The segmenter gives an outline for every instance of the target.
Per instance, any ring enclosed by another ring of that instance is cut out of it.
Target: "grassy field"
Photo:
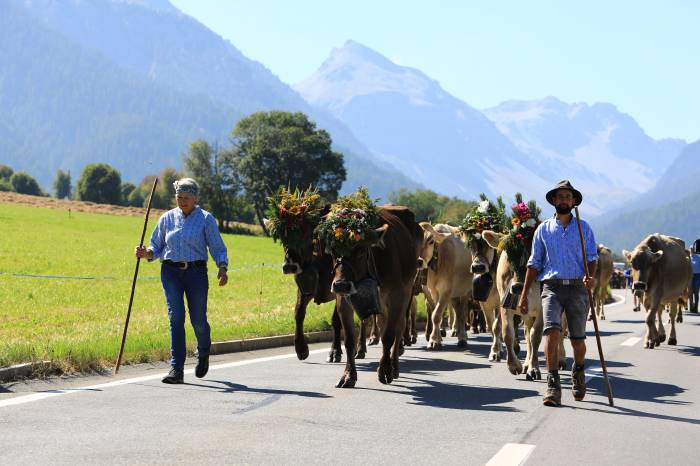
[[[112,366],[116,358],[127,306],[135,262],[132,249],[137,245],[143,222],[142,218],[88,213],[0,203],[0,224],[3,228],[0,249],[0,367],[22,362],[48,360],[63,371],[93,369]],[[209,317],[214,341],[293,333],[293,309],[296,293],[293,279],[281,273],[282,250],[280,246],[263,237],[224,235],[230,258],[229,284],[222,288],[215,285],[215,265],[210,261]],[[142,262],[136,292],[125,353],[125,362],[141,362],[167,359],[169,350],[168,319],[159,277],[159,264]],[[306,321],[306,331],[330,329],[331,303],[322,306],[310,305]],[[93,278],[89,280],[65,278],[34,278],[20,274]],[[193,332],[187,328],[187,345],[190,352],[195,348]],[[152,216],[146,238],[147,242],[157,218]]]

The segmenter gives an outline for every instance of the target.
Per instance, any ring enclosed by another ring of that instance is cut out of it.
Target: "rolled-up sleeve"
[[[165,246],[165,235],[166,231],[165,222],[165,214],[161,216],[151,236],[149,249],[153,250],[153,258],[149,261],[153,261],[159,258],[162,258]]]
[[[207,245],[211,255],[218,267],[224,266],[228,266],[228,262],[227,249],[219,232],[217,223],[214,217],[208,214],[205,221],[205,234]]]
[[[586,248],[587,262],[593,262],[597,261],[599,257],[597,251],[597,245],[595,239],[594,234],[590,226],[585,222],[585,240]]]
[[[541,271],[543,266],[545,253],[543,240],[542,239],[542,224],[535,230],[533,237],[531,254],[526,266],[533,268],[538,271]]]

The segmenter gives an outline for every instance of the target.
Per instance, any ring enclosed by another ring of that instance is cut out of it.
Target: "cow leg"
[[[297,289],[297,298],[295,306],[295,335],[294,339],[295,351],[299,360],[304,360],[308,358],[309,354],[309,349],[303,328],[307,306],[313,296],[301,294],[301,290]]]
[[[330,352],[327,359],[327,362],[341,362],[342,358],[341,337],[341,333],[342,325],[338,310],[336,305],[333,311],[332,319],[333,335],[333,340]]]
[[[432,334],[431,332],[427,348],[429,350],[439,350],[442,346],[442,337],[440,332],[442,325],[444,311],[449,300],[440,298],[438,298],[436,306],[431,315],[432,325]]]
[[[541,380],[541,372],[539,368],[539,347],[542,339],[543,331],[543,316],[539,312],[535,318],[526,318],[526,337],[528,348],[526,376],[527,380]]]
[[[647,311],[646,323],[647,325],[647,331],[645,339],[645,348],[653,349],[656,345],[657,337],[655,323],[657,312],[658,304],[655,306],[650,306]]]
[[[417,330],[416,326],[417,310],[417,300],[415,296],[413,296],[412,301],[410,312],[410,316],[411,338],[411,343],[416,345],[417,341]]]
[[[603,288],[602,286],[598,296],[597,307],[598,305],[598,316],[600,320],[605,320],[604,308],[606,297],[607,299],[607,287]]]
[[[676,322],[676,314],[683,312],[679,308],[677,301],[671,304],[670,312],[671,314],[671,328],[669,337],[668,342],[669,345],[677,345],[676,332],[675,324]]]
[[[402,325],[405,325],[405,310],[409,303],[403,294],[401,289],[388,294],[386,301],[387,316],[382,335],[382,356],[380,359],[378,370],[378,380],[384,384],[390,384],[399,373],[399,368],[398,363]],[[405,294],[410,296],[410,292]]]
[[[370,340],[368,344],[369,346],[377,345],[379,342],[381,332],[379,318],[381,317],[377,315],[374,315],[369,318],[370,320],[368,324],[371,330],[370,333]]]
[[[466,318],[468,310],[468,301],[464,298],[454,298],[450,301],[454,310],[455,316],[454,320],[455,324],[455,330],[458,341],[457,344],[458,348],[467,348],[466,325]]]
[[[372,325],[373,320],[374,316],[369,316],[371,317],[361,320],[360,319],[359,330],[359,335],[356,344],[355,359],[364,359],[366,355],[367,351],[367,331],[368,327]]]
[[[411,316],[412,310],[414,313],[415,305],[415,296],[411,296],[411,301],[408,308],[406,309],[405,324],[403,332],[403,342],[404,346],[412,346],[411,335]]]
[[[431,294],[427,286],[422,286],[422,289],[425,300],[425,305],[427,314],[427,318],[425,331],[425,335],[426,341],[430,342],[430,336],[432,333],[432,315],[431,311],[435,309],[436,306]]]
[[[656,346],[665,341],[666,339],[666,335],[665,328],[663,324],[663,320],[662,317],[663,313],[667,306],[660,306],[657,316],[657,329]]]
[[[510,372],[515,375],[522,373],[523,368],[514,349],[515,332],[513,318],[514,311],[502,308],[501,310],[502,334],[505,341],[507,356],[507,364]]]
[[[338,310],[344,334],[344,341],[347,359],[343,375],[337,384],[335,388],[353,388],[357,380],[357,374],[355,362],[355,337],[354,312],[352,306],[349,305],[343,297],[336,296],[336,309]]]

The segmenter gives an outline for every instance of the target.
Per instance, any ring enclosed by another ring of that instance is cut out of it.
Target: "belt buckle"
[[[183,261],[184,265],[184,267],[181,267],[178,269],[183,270],[187,270],[189,266],[189,263],[187,261]]]
[[[571,280],[567,279],[563,279],[562,282],[562,284],[566,286],[566,285],[570,285],[571,284]]]

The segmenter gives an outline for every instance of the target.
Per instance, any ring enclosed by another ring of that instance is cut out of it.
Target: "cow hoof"
[[[440,335],[443,337],[446,337],[446,331],[445,329],[441,329],[440,331]]]
[[[308,345],[305,340],[296,344],[295,345],[295,351],[299,360],[305,360],[308,358],[309,354],[309,349]]]
[[[377,345],[379,342],[379,338],[376,338],[374,337],[369,340],[368,345],[371,346]]]
[[[658,338],[657,339],[657,344],[656,342],[657,347],[660,343],[663,343],[666,339],[666,334],[662,335]]]
[[[653,341],[650,340],[645,343],[645,348],[652,349],[654,349],[655,345]]]
[[[390,384],[393,380],[391,371],[383,369],[380,365],[380,367],[378,370],[378,380],[383,384]]]
[[[360,350],[356,353],[355,358],[356,359],[364,359],[366,355],[366,353],[364,350]]]
[[[398,379],[399,375],[399,371],[398,367],[392,367],[392,378],[395,379],[393,380]]]
[[[660,338],[657,337],[654,342],[654,344],[656,347],[660,346],[660,342],[661,342]],[[664,339],[665,341],[665,338]]]
[[[472,334],[477,334],[479,333],[479,329],[477,327],[473,326],[470,330]]]
[[[417,335],[413,334],[411,338],[411,342],[412,344],[416,344],[417,342]]]
[[[442,343],[438,341],[430,341],[427,346],[427,349],[430,350],[440,350],[442,347]]]
[[[460,348],[467,348],[468,345],[466,340],[459,340],[457,344],[457,347]]]
[[[352,377],[348,374],[344,374],[336,386],[336,388],[352,388],[355,386],[356,382],[356,377]]]
[[[676,345],[677,343],[677,342],[676,338],[669,338],[668,343],[670,345]]]
[[[606,320],[605,315],[601,315],[600,318],[600,320]]]
[[[337,363],[342,361],[342,354],[343,354],[342,350],[332,350],[329,354],[327,362],[333,362]]]
[[[522,366],[520,365],[509,365],[508,368],[512,375],[518,375],[522,373],[523,371]]]

